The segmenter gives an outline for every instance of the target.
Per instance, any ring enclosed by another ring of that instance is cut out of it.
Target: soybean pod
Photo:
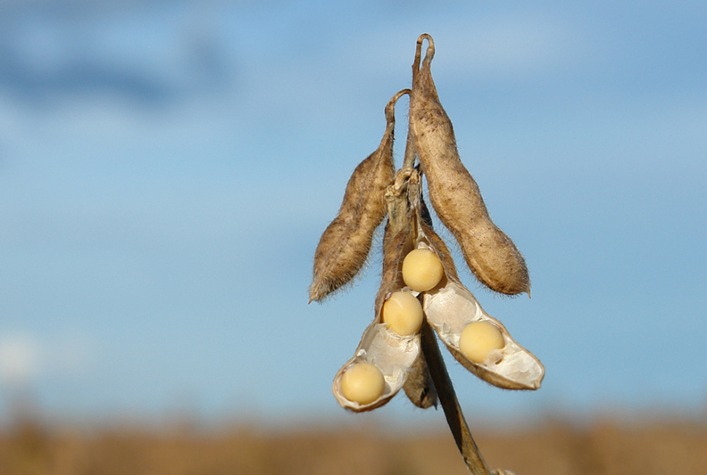
[[[479,280],[494,291],[510,295],[530,291],[530,282],[526,265],[523,257],[509,237],[492,222],[476,182],[461,161],[457,149],[452,123],[440,102],[430,69],[434,53],[434,44],[430,35],[424,34],[418,38],[415,59],[413,65],[413,84],[410,96],[410,132],[413,136],[415,149],[420,161],[422,170],[426,178],[431,202],[434,209],[442,222],[452,233],[459,243],[468,266]],[[421,66],[421,47],[425,38],[429,44]]]
[[[394,179],[395,169],[393,158],[393,147],[395,123],[394,107],[397,100],[410,91],[402,90],[393,96],[385,108],[386,122],[386,129],[378,149],[361,162],[356,168],[348,181],[341,206],[336,217],[325,230],[321,237],[315,252],[312,281],[309,292],[310,301],[319,301],[350,281],[360,270],[365,262],[370,250],[374,232],[381,223],[386,214],[386,206],[385,191]]]

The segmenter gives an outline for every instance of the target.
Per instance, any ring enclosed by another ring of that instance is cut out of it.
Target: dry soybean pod
[[[309,290],[310,302],[314,300],[319,301],[351,280],[359,271],[365,262],[369,253],[374,232],[386,214],[386,206],[385,191],[394,179],[395,168],[393,158],[393,147],[395,123],[394,107],[397,100],[410,90],[402,90],[393,96],[385,108],[386,130],[377,150],[359,164],[348,181],[343,200],[337,216],[324,231],[315,252],[313,271],[313,279]]]
[[[413,65],[413,85],[410,97],[410,132],[414,138],[415,148],[427,181],[431,202],[441,221],[452,233],[460,244],[467,264],[478,279],[492,290],[511,295],[530,291],[530,283],[527,269],[524,259],[511,240],[491,220],[477,184],[459,159],[452,123],[441,105],[431,73],[430,67],[434,54],[434,44],[431,36],[424,34],[418,38],[415,59]],[[428,40],[428,48],[420,68],[422,42]]]
[[[388,223],[385,230],[383,244],[383,267],[380,287],[376,296],[375,305],[377,314],[380,315],[382,306],[389,294],[404,287],[400,270],[403,257],[412,249],[412,242],[411,235],[408,230],[400,230],[394,233],[392,224]]]
[[[403,387],[405,394],[412,403],[419,408],[426,409],[433,406],[436,407],[438,400],[436,389],[432,380],[428,364],[423,352],[420,352],[415,361],[410,369]]]
[[[388,216],[385,228],[383,242],[383,261],[381,277],[381,284],[375,300],[376,313],[379,315],[383,304],[389,293],[399,289],[404,286],[400,269],[403,257],[413,248],[412,215],[407,199],[407,185],[409,173],[402,169],[397,173],[393,182],[386,190],[385,195]]]

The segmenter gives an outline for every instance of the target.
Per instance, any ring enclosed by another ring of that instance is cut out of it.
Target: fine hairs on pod
[[[476,182],[461,161],[457,149],[452,123],[442,106],[431,73],[431,64],[434,54],[433,39],[424,33],[418,38],[415,59],[413,65],[413,84],[410,96],[410,112],[409,127],[423,172],[427,180],[429,195],[433,207],[442,222],[452,233],[459,243],[468,266],[479,280],[494,291],[512,295],[530,291],[530,282],[526,265],[523,257],[509,237],[492,222]],[[425,38],[429,44],[421,65],[421,47]]]
[[[386,189],[394,179],[395,169],[393,157],[393,149],[395,122],[394,107],[397,100],[410,91],[404,90],[397,93],[385,107],[386,130],[377,150],[365,159],[356,167],[347,184],[343,200],[337,216],[329,225],[322,235],[315,252],[312,281],[309,292],[310,301],[319,301],[349,282],[360,270],[365,262],[369,253],[374,232],[386,215],[386,204],[385,193]]]

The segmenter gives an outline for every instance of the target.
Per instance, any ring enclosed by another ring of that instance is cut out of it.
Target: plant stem
[[[435,386],[439,400],[444,411],[449,426],[458,448],[470,473],[474,475],[490,475],[491,473],[485,463],[474,440],[464,417],[448,373],[433,330],[425,320],[422,327],[422,350],[428,364],[431,376]]]
[[[408,134],[406,140],[406,144],[404,154],[404,158],[401,170],[410,169],[410,170],[414,167],[415,161],[415,150],[413,138],[412,134],[408,127]]]

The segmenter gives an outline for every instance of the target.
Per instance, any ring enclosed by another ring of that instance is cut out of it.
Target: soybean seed
[[[423,320],[423,311],[419,300],[408,291],[398,291],[392,293],[383,305],[382,314],[383,321],[391,331],[403,336],[413,335],[419,331]]]
[[[356,363],[347,369],[341,377],[341,387],[344,397],[351,401],[364,405],[375,401],[382,395],[385,386],[385,382],[381,371],[374,365],[370,363]]]
[[[405,284],[413,290],[421,292],[430,290],[436,286],[441,280],[444,275],[444,269],[439,259],[435,253],[428,249],[416,249],[407,254],[403,262],[402,273]]]
[[[464,328],[460,336],[459,345],[460,351],[470,360],[475,363],[479,364],[487,362],[493,351],[502,349],[505,345],[503,336],[499,328],[491,323],[483,321],[477,321],[469,324]]]

